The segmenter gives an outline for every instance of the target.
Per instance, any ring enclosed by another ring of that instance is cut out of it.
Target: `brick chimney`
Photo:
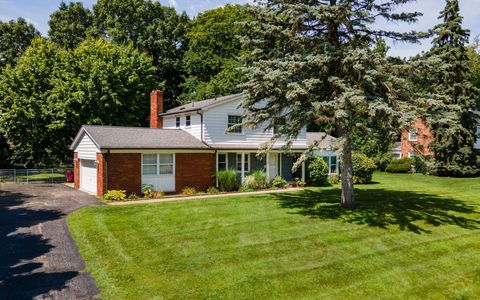
[[[158,114],[163,112],[163,92],[158,90],[153,90],[150,95],[150,128],[163,128],[163,118],[158,116]]]

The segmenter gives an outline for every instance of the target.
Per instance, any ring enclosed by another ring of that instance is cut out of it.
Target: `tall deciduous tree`
[[[183,85],[185,90],[181,97],[181,102],[186,102],[192,100],[200,100],[211,97],[237,93],[241,91],[239,84],[245,79],[240,70],[241,65],[240,58],[242,51],[242,45],[240,41],[240,36],[245,34],[245,27],[240,24],[250,18],[247,12],[242,5],[228,5],[204,12],[191,21],[185,36],[188,46],[183,61],[184,67],[187,74],[186,82]]]
[[[420,34],[387,31],[374,27],[373,23],[380,18],[400,22],[415,22],[420,13],[396,13],[397,6],[411,1],[407,0],[387,0],[383,1],[367,0],[314,0],[302,1],[270,0],[261,2],[250,8],[255,20],[248,24],[249,33],[246,39],[246,46],[254,48],[251,56],[245,58],[247,66],[245,71],[248,81],[245,85],[245,99],[241,105],[246,109],[245,124],[255,126],[266,122],[271,129],[276,124],[274,140],[283,137],[290,141],[297,136],[301,129],[310,122],[318,124],[330,123],[340,136],[339,144],[342,160],[342,181],[341,206],[348,208],[355,208],[351,154],[352,150],[352,132],[356,131],[390,133],[414,115],[405,114],[410,100],[402,91],[408,83],[397,75],[400,71],[387,60],[385,56],[372,48],[376,38],[383,37],[406,41],[416,41]]]
[[[157,81],[165,85],[165,95],[168,100],[176,100],[181,91],[180,85],[183,81],[183,74],[182,61],[186,46],[184,39],[184,35],[188,18],[185,13],[179,14],[172,8],[162,6],[159,2],[148,0],[99,0],[94,6],[95,22],[97,29],[104,38],[126,45],[131,43],[136,48],[151,55],[156,69]],[[166,106],[171,106],[173,101],[169,101]]]
[[[439,17],[443,22],[433,28],[434,35],[433,47],[427,54],[426,66],[428,74],[424,77],[428,80],[423,86],[425,106],[427,110],[427,121],[430,126],[433,138],[429,147],[435,153],[434,172],[439,175],[469,176],[478,174],[479,168],[476,164],[476,156],[474,150],[474,144],[476,140],[477,115],[473,111],[479,107],[480,92],[472,83],[472,75],[466,46],[469,38],[469,30],[462,28],[462,18],[460,14],[458,0],[447,0],[446,5]]]
[[[85,8],[81,2],[71,2],[68,4],[61,2],[58,10],[51,14],[49,22],[50,28],[48,34],[52,42],[61,47],[68,49],[72,49],[85,40],[88,34],[92,31],[93,19],[93,13],[87,8]]]
[[[69,154],[67,148],[79,127],[83,124],[126,125],[134,126],[145,125],[148,112],[148,94],[155,87],[154,68],[150,57],[130,46],[125,46],[102,40],[86,40],[71,52],[57,47],[51,42],[44,39],[38,39],[33,42],[15,68],[7,67],[0,80],[0,98],[5,99],[0,104],[0,130],[12,146],[11,162],[17,165],[32,166],[46,166],[65,161]]]
[[[28,23],[22,18],[17,18],[19,19],[6,22],[0,21],[0,70],[8,64],[15,65],[17,59],[21,57],[34,38],[40,36],[40,34],[33,25]]]

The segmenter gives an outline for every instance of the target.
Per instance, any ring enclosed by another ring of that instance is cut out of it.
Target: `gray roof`
[[[210,149],[206,144],[197,139],[187,132],[180,129],[156,129],[137,127],[103,126],[84,125],[77,136],[71,147],[72,149],[76,144],[83,131],[89,136],[100,149]]]
[[[171,109],[166,111],[165,113],[161,113],[158,115],[166,115],[180,113],[200,110],[217,104],[235,100],[241,99],[242,95],[240,92],[239,94],[237,94],[225,96],[193,102],[177,107]]]
[[[320,149],[331,150],[335,149],[335,146],[337,138],[334,137],[324,132],[307,132],[307,145],[310,146],[314,144],[317,140],[319,142],[318,146],[315,148]]]

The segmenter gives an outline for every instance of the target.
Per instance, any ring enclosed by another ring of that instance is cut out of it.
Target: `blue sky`
[[[49,15],[57,9],[61,0],[0,0],[0,19],[5,21],[19,17],[23,17],[31,23],[45,35],[48,31],[48,25]],[[443,7],[445,2],[440,0],[419,0],[410,4],[403,6],[402,10],[416,10],[425,14],[417,24],[410,25],[402,24],[395,24],[382,22],[377,25],[381,27],[391,29],[408,31],[413,30],[426,30],[438,23],[437,16]],[[211,9],[229,3],[241,3],[254,2],[251,0],[159,0],[162,4],[173,7],[179,12],[184,11],[192,17],[205,10]],[[472,37],[480,34],[480,0],[460,0],[461,12],[464,17],[464,27],[469,28],[472,32]],[[421,44],[413,44],[396,43],[389,42],[392,47],[389,54],[402,57],[414,55],[430,47],[430,41],[425,41]],[[90,7],[97,1],[95,0],[83,0],[85,6]]]

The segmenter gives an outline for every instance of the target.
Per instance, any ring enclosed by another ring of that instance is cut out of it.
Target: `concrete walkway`
[[[207,195],[186,196],[180,197],[168,197],[160,199],[152,199],[140,200],[121,202],[111,202],[107,205],[126,205],[143,204],[164,202],[179,201],[189,200],[196,199],[204,199],[219,198],[240,196],[257,195],[263,194],[278,193],[283,193],[294,192],[303,190],[303,188],[288,188],[286,189],[270,190],[250,192],[244,192],[230,193]]]

